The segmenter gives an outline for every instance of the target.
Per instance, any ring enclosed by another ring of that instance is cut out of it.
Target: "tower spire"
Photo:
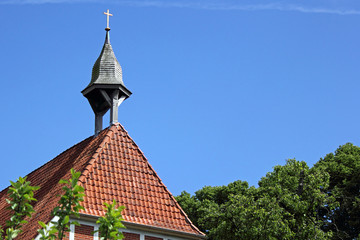
[[[122,79],[122,70],[120,65],[116,58],[110,43],[109,29],[109,16],[113,16],[108,11],[103,13],[107,15],[107,23],[105,41],[101,52],[92,69],[92,75],[90,83],[82,92],[82,93],[88,100],[95,114],[95,137],[102,129],[102,122],[103,116],[110,108],[110,125],[114,124],[118,122],[118,108],[121,103],[132,94],[125,86]]]

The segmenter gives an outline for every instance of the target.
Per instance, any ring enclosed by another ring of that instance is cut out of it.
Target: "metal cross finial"
[[[113,16],[113,14],[109,13],[109,9],[106,10],[108,11],[103,13],[106,15],[107,15],[107,26],[106,30],[110,30],[109,25],[109,16]]]

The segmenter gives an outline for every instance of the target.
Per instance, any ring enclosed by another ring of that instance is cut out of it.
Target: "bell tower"
[[[105,41],[101,52],[93,67],[91,80],[89,84],[82,92],[82,93],[88,100],[95,114],[95,137],[102,130],[103,126],[102,120],[105,113],[110,109],[110,125],[118,122],[118,108],[120,104],[132,94],[125,86],[122,79],[122,69],[114,54],[110,41],[109,30],[110,32],[109,23],[109,16],[113,16],[108,11],[103,13],[107,16],[107,27],[105,28],[106,34]]]

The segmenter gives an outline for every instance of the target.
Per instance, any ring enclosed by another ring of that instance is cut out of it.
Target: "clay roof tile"
[[[23,227],[23,232],[18,239],[31,239],[37,235],[38,221],[48,222],[52,218],[51,211],[56,206],[62,192],[62,186],[58,184],[60,179],[70,179],[70,168],[83,172],[78,182],[85,188],[85,196],[82,204],[85,208],[82,213],[95,216],[103,216],[103,202],[110,202],[114,199],[121,205],[126,207],[123,213],[123,218],[129,222],[174,230],[179,230],[183,232],[204,236],[191,222],[149,163],[142,152],[119,123],[104,130],[96,137],[90,137],[68,149],[49,162],[29,174],[28,179],[34,185],[42,187],[33,196],[39,200],[33,205],[37,214],[31,217],[37,221],[31,221]],[[0,226],[4,224],[9,215],[5,201],[7,189],[0,192]]]

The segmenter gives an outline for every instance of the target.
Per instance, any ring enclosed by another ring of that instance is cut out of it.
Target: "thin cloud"
[[[269,10],[286,11],[293,11],[307,13],[322,13],[344,15],[360,15],[360,10],[352,9],[337,9],[322,7],[308,7],[300,5],[292,4],[279,3],[259,4],[238,4],[222,2],[197,2],[195,1],[191,2],[169,1],[122,1],[123,4],[141,7],[166,7],[189,8],[194,8],[212,10],[230,10],[253,11]]]
[[[303,5],[291,4],[276,2],[278,3],[258,4],[250,4],[234,3],[223,1],[212,1],[214,2],[206,1],[176,1],[166,0],[168,1],[154,0],[114,0],[2,0],[0,4],[47,4],[70,3],[87,3],[92,2],[118,4],[136,7],[147,7],[170,8],[188,8],[210,10],[227,10],[250,11],[264,11],[268,10],[285,11],[289,11],[307,13],[327,14],[346,15],[360,15],[360,10],[354,9],[319,7],[312,7]]]
[[[0,5],[28,5],[47,4],[51,4],[68,3],[84,3],[97,2],[101,2],[98,0],[2,0],[0,3]]]

